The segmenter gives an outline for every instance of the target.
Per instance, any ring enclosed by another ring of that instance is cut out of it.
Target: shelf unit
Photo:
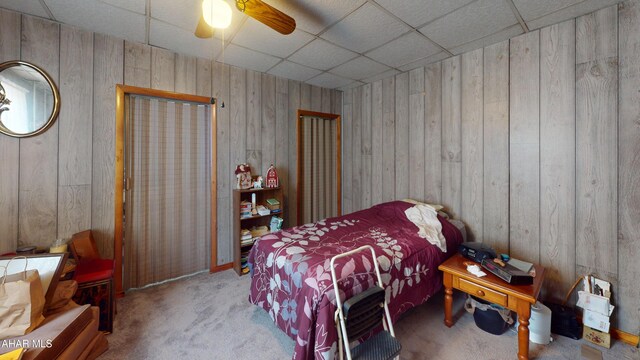
[[[233,228],[234,260],[233,265],[234,269],[238,275],[243,275],[242,270],[241,258],[243,253],[248,252],[254,244],[245,245],[241,245],[241,229],[250,229],[250,228],[264,225],[269,227],[272,216],[278,216],[284,220],[284,196],[282,186],[275,188],[253,189],[237,189],[233,190]],[[242,201],[246,201],[251,202],[252,194],[256,194],[256,204],[267,206],[266,200],[274,198],[280,202],[280,212],[267,215],[259,215],[243,218],[240,215],[240,205]]]

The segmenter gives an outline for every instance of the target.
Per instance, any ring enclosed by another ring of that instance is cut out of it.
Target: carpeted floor
[[[294,343],[273,324],[267,313],[247,301],[250,278],[246,276],[239,278],[233,271],[229,270],[215,274],[202,273],[191,277],[145,289],[130,292],[118,302],[113,334],[108,336],[109,349],[99,360],[118,359],[230,359],[237,360],[250,359],[273,360],[290,359]],[[395,326],[398,337],[403,346],[401,359],[437,359],[441,360],[496,359],[515,359],[517,348],[517,335],[510,331],[498,337],[476,328],[472,316],[462,309],[463,297],[456,294],[454,306],[454,316],[457,322],[451,329],[443,325],[442,292],[423,305],[406,313]],[[580,359],[581,344],[591,344],[583,340],[577,341],[554,335],[555,341],[546,346],[532,344],[530,351],[531,359]],[[603,359],[640,359],[640,351],[617,340],[609,350],[589,345],[603,351]]]

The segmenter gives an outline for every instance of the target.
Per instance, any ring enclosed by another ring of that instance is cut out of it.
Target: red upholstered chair
[[[112,333],[113,316],[115,308],[115,297],[113,281],[114,260],[101,258],[90,229],[73,235],[69,245],[72,253],[77,262],[74,278],[78,284],[78,289],[73,300],[80,304],[90,304],[100,307],[100,319],[99,330]]]

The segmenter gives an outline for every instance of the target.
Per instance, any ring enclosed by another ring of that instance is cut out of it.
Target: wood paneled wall
[[[445,205],[448,211],[466,223],[471,239],[487,243],[502,252],[544,265],[548,270],[543,295],[547,299],[561,300],[578,275],[593,273],[612,281],[615,305],[614,326],[636,335],[640,330],[640,289],[634,282],[640,275],[638,242],[640,238],[640,76],[640,0],[633,0],[477,50],[347,91],[344,100],[345,143],[344,202],[345,214],[380,202],[407,197]]]
[[[62,106],[59,118],[49,130],[40,136],[19,140],[0,134],[0,161],[3,165],[0,180],[0,253],[15,250],[16,246],[28,244],[47,246],[56,238],[69,238],[73,233],[90,228],[94,230],[101,255],[113,257],[115,146],[115,85],[120,83],[134,86],[216,97],[219,101],[217,114],[218,266],[232,261],[231,216],[231,192],[235,185],[234,165],[248,161],[254,172],[264,174],[271,163],[275,164],[287,195],[285,213],[289,225],[295,223],[295,210],[296,112],[299,108],[340,114],[342,110],[342,92],[317,87],[265,74],[179,54],[166,50],[87,31],[10,11],[0,10],[0,62],[19,59],[32,62],[40,66],[52,76],[60,89]]]

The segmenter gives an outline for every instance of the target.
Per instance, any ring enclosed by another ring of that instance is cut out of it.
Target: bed
[[[337,334],[334,321],[335,305],[335,294],[331,279],[329,262],[332,256],[368,244],[373,245],[379,263],[391,315],[394,322],[406,311],[425,302],[442,287],[442,277],[437,270],[438,265],[456,252],[457,245],[462,242],[462,234],[459,229],[438,214],[446,244],[446,252],[418,235],[418,227],[408,220],[405,211],[415,205],[402,201],[395,201],[377,205],[354,213],[292,228],[264,236],[255,243],[249,256],[251,275],[250,302],[266,310],[276,325],[295,341],[293,359],[333,359],[337,350]],[[342,278],[339,285],[342,297],[348,297],[361,292],[372,286],[374,281],[372,264],[364,253],[336,262],[336,274]]]

